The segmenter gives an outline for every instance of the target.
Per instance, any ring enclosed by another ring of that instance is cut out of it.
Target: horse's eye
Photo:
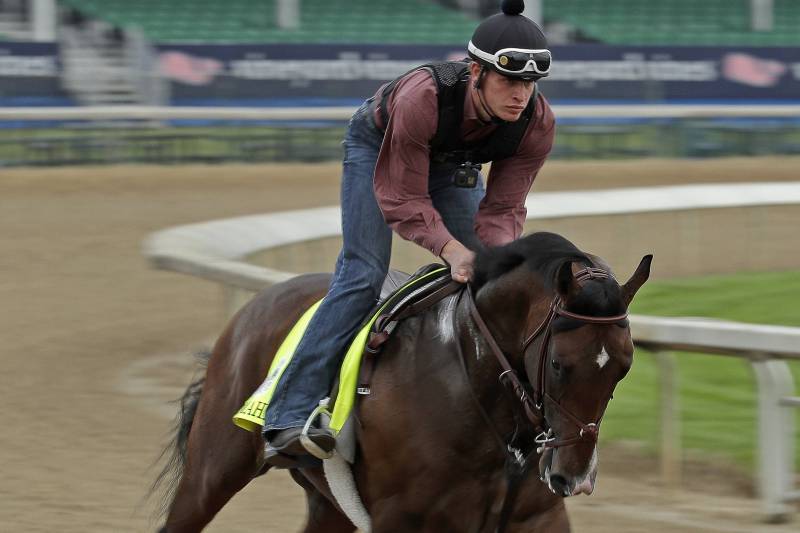
[[[561,367],[561,365],[556,359],[552,359],[551,362],[553,369],[557,371],[560,371]]]

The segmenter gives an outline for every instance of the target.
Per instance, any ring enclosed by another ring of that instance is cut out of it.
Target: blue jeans
[[[328,293],[310,323],[279,383],[267,410],[264,431],[279,430],[303,425],[320,400],[328,395],[347,348],[357,328],[376,303],[390,263],[392,232],[386,223],[376,201],[373,188],[373,175],[383,136],[372,122],[365,102],[352,116],[345,135],[341,199],[343,244]],[[474,218],[484,193],[482,181],[475,189],[458,188],[451,183],[455,165],[431,165],[429,173],[429,192],[434,206],[441,215],[447,228],[455,238],[473,250],[477,242],[474,230]]]

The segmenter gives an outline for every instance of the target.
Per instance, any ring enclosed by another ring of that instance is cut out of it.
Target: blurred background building
[[[381,84],[421,62],[462,57],[477,21],[499,9],[496,0],[225,0],[0,0],[0,162],[3,166],[127,162],[317,161],[340,158],[339,142],[349,111]],[[800,153],[800,120],[796,108],[800,87],[800,2],[789,0],[673,0],[655,3],[643,0],[542,0],[527,2],[526,13],[543,24],[551,40],[555,63],[550,77],[541,83],[543,92],[559,109],[560,125],[554,158],[691,157]]]

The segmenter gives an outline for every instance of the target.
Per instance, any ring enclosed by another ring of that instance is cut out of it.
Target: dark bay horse
[[[606,264],[553,233],[534,233],[505,246],[480,252],[476,260],[473,284],[458,294],[447,297],[420,315],[403,320],[386,343],[374,369],[370,395],[359,399],[356,429],[358,451],[352,472],[375,532],[569,532],[563,497],[593,491],[597,465],[597,431],[615,386],[627,373],[633,360],[633,344],[626,318],[628,304],[649,275],[651,256],[645,256],[628,282],[619,286]],[[302,312],[326,292],[329,275],[304,275],[262,291],[232,319],[213,348],[204,378],[192,384],[184,395],[173,457],[160,479],[173,482],[164,532],[201,531],[237,491],[270,468],[263,463],[264,443],[261,436],[235,427],[230,418],[261,383],[279,344]],[[321,468],[291,469],[292,478],[306,490],[308,509],[305,533],[355,532],[355,527],[334,502]]]

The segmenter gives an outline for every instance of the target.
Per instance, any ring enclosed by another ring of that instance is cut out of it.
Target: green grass
[[[747,361],[739,358],[688,353],[680,353],[677,357],[677,373],[683,449],[750,468],[754,465],[756,454],[757,401],[753,374]],[[746,322],[800,327],[800,271],[790,272],[732,275],[649,283],[642,288],[632,306],[632,313],[662,316],[698,316]],[[637,350],[632,371],[618,387],[604,420],[602,433],[604,440],[634,440],[644,442],[650,451],[656,452],[659,438],[658,373],[656,359],[644,350]],[[796,383],[800,383],[800,363],[794,361],[790,364]],[[800,431],[795,430],[795,457],[800,461]]]

